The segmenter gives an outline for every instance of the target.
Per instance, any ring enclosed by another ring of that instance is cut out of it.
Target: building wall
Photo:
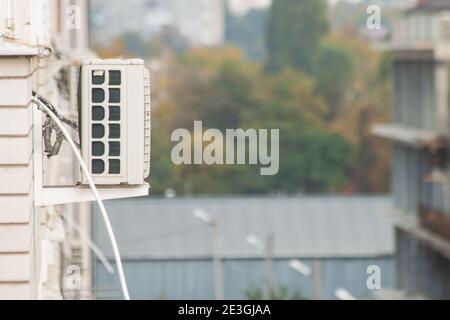
[[[36,89],[43,77],[45,62],[41,61],[35,56],[9,56],[1,55],[0,61],[0,146],[2,153],[0,159],[0,299],[29,299],[37,296],[40,268],[40,245],[40,211],[33,208],[33,127],[33,107],[30,102],[31,98],[31,91]],[[48,20],[48,1],[40,1],[39,22],[36,21],[37,17],[31,11],[28,1],[23,0],[13,1],[2,0],[0,4],[0,34],[5,34],[7,39],[1,39],[0,46],[6,46],[5,42],[12,44],[26,44],[30,45],[43,44],[49,39],[45,35],[43,20]],[[42,31],[38,36],[38,29]],[[23,23],[30,20],[29,24]]]
[[[427,133],[437,135],[448,136],[450,130],[448,92],[448,63],[441,61],[434,61],[429,60],[398,60],[394,62],[395,95],[394,108],[394,118],[395,124],[414,130],[418,133]],[[433,161],[434,156],[430,151],[430,147],[420,145],[406,145],[397,143],[394,147],[393,181],[394,187],[394,196],[397,208],[408,214],[420,219],[420,213],[423,208],[450,213],[450,203],[446,183],[438,179],[433,179],[432,175],[438,168]],[[448,174],[448,170],[441,173]]]
[[[94,33],[97,34],[96,38],[97,42],[107,45],[109,40],[113,37],[117,37],[126,32],[134,32],[140,34],[145,38],[152,36],[166,26],[175,26],[179,31],[188,41],[192,46],[213,46],[220,45],[224,42],[225,30],[225,11],[224,0],[149,0],[119,1],[112,2],[107,0],[92,0],[93,14]],[[115,21],[122,21],[119,25]]]
[[[124,266],[131,297],[137,299],[214,299],[213,274],[212,262],[207,260],[174,260],[160,261],[138,260],[131,261],[124,260]],[[393,288],[396,282],[393,257],[380,257],[377,258],[321,259],[321,289],[323,299],[335,299],[334,293],[337,288],[346,288],[358,298],[366,298],[371,297],[373,292],[369,291],[366,284],[368,276],[366,272],[369,266],[376,265],[381,268],[382,288]],[[254,288],[264,289],[265,265],[264,260],[254,260],[225,260],[223,264],[224,276],[224,299],[233,300],[249,299],[245,292]],[[276,288],[284,287],[288,289],[291,295],[297,293],[307,299],[313,299],[314,295],[313,281],[291,270],[289,266],[289,260],[276,259],[273,264],[273,270],[274,284]],[[121,297],[120,288],[115,275],[109,274],[101,263],[97,261],[94,265],[94,293],[98,299],[113,299]],[[311,260],[305,259],[306,264],[312,264]]]
[[[65,27],[62,21],[66,6],[70,4],[78,4],[82,10],[86,10],[86,0],[0,0],[0,34],[4,35],[0,40],[0,212],[0,299],[62,299],[60,284],[63,258],[60,246],[66,237],[61,213],[69,208],[42,208],[34,207],[35,194],[43,186],[35,185],[35,171],[43,169],[44,181],[50,185],[63,183],[75,178],[67,173],[75,167],[70,154],[61,156],[58,161],[45,161],[42,169],[34,162],[34,145],[37,134],[41,135],[41,128],[34,128],[34,122],[42,115],[31,102],[31,94],[34,89],[65,111],[63,99],[56,80],[60,64],[68,61],[59,61],[47,48],[62,52],[60,48],[65,48],[66,52],[71,52],[70,47],[64,47]],[[84,38],[78,38],[70,43],[85,45]],[[63,174],[57,171],[65,166],[70,169]],[[87,32],[85,24],[77,32]]]
[[[394,64],[395,84],[395,88],[398,93],[396,97],[394,113],[394,119],[396,123],[419,129],[430,130],[435,130],[437,127],[435,94],[434,90],[435,78],[435,62],[431,61],[396,61]]]
[[[396,126],[407,130],[416,137],[431,136],[436,138],[426,143],[399,143],[395,136],[393,172],[394,198],[398,215],[396,232],[397,246],[397,268],[398,286],[409,296],[419,295],[434,299],[449,299],[450,255],[450,221],[449,165],[440,163],[436,149],[448,153],[448,142],[443,144],[439,141],[449,141],[450,133],[450,118],[448,68],[448,62],[439,57],[438,50],[444,41],[436,36],[428,36],[420,30],[419,19],[409,19],[410,27],[408,31],[411,37],[407,40],[410,47],[394,54],[394,81],[395,85],[394,120]],[[421,41],[425,41],[430,49],[431,54],[425,56],[416,48],[420,46]],[[429,17],[432,22],[443,14],[432,12]],[[406,44],[400,39],[396,39],[396,45]]]
[[[0,161],[0,298],[31,298],[32,291],[31,280],[33,266],[32,253],[33,208],[32,149],[32,108],[29,103],[30,95],[30,89],[35,86],[36,81],[35,72],[37,68],[37,59],[23,58],[0,58],[0,111],[0,148],[1,152]],[[9,65],[9,70],[3,67]]]
[[[430,299],[450,299],[450,260],[430,249],[426,244],[410,234],[398,228],[397,233],[398,257],[397,255],[398,273],[398,284],[400,288],[403,288],[408,296],[422,295]]]
[[[171,0],[170,4],[176,24],[182,35],[189,39],[192,44],[196,46],[211,46],[220,45],[224,42],[225,28],[225,8],[223,0],[192,0],[188,1],[182,0]]]

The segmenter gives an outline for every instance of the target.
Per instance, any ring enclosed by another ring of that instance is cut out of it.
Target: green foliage
[[[259,167],[243,166],[180,166],[174,179],[160,187],[158,180],[152,182],[156,191],[174,187],[179,193],[185,193],[187,189],[196,194],[254,194],[312,192],[324,192],[340,190],[347,184],[352,156],[352,147],[342,136],[326,128],[323,121],[324,105],[314,94],[314,83],[306,75],[293,71],[287,71],[274,75],[265,75],[258,66],[250,63],[230,49],[191,50],[187,55],[180,56],[175,64],[174,74],[168,77],[174,81],[169,84],[168,100],[159,107],[162,113],[160,116],[169,120],[165,125],[169,131],[178,128],[192,129],[194,120],[202,120],[205,128],[216,128],[223,131],[230,128],[280,129],[280,173],[275,176],[260,176]],[[153,140],[155,144],[169,144],[169,140]],[[159,157],[153,157],[152,163],[165,160]],[[169,146],[156,147],[166,151]]]
[[[317,92],[325,98],[329,109],[327,115],[329,119],[334,119],[340,112],[344,103],[346,93],[350,90],[354,76],[354,63],[350,54],[342,47],[332,44],[324,43],[321,47],[318,53],[315,64],[315,70],[314,74],[317,82]]]
[[[170,134],[158,123],[154,121],[153,124],[152,136],[153,142],[158,142],[152,144],[151,180],[150,178],[153,194],[164,194],[166,188],[172,184],[176,178],[176,168],[172,164],[170,156],[171,152],[170,145],[169,143],[160,143],[163,141],[170,141]]]
[[[237,16],[227,11],[226,24],[226,42],[241,48],[248,58],[255,61],[263,61],[266,53],[265,36],[266,23],[269,10],[263,9],[261,10],[252,10],[244,16]]]
[[[313,70],[314,59],[319,49],[321,39],[328,32],[328,20],[326,10],[326,1],[322,0],[274,0],[269,18],[267,37],[267,54],[266,69],[270,72],[276,72],[286,68],[293,68],[310,74]]]
[[[228,17],[228,42],[245,49],[247,57],[234,47],[189,49],[187,43],[175,29],[163,30],[148,43],[135,34],[126,34],[112,42],[110,48],[98,48],[101,57],[149,55],[160,62],[161,69],[153,78],[153,127],[151,183],[153,194],[163,194],[167,188],[175,189],[180,194],[260,194],[336,192],[385,192],[389,191],[390,151],[388,145],[375,138],[371,133],[372,124],[389,121],[389,102],[391,98],[391,60],[389,55],[376,53],[365,43],[355,38],[353,33],[327,33],[328,21],[325,0],[274,0],[269,15],[263,11],[255,11],[244,17]],[[277,176],[260,176],[259,166],[202,166],[198,165],[174,166],[170,158],[172,146],[170,135],[174,129],[181,128],[191,130],[196,120],[203,121],[204,129],[215,128],[220,130],[258,128],[280,130],[280,170]],[[266,28],[267,57],[265,63],[253,62],[248,57],[258,59],[264,23]]]
[[[124,46],[124,50],[127,52],[133,53],[137,56],[145,56],[147,53],[149,46],[147,42],[143,40],[140,34],[134,32],[130,32],[122,35],[121,38],[122,41]]]
[[[272,289],[270,296],[270,300],[274,300],[278,301],[285,300],[308,300],[298,291],[290,292],[287,287],[282,286],[278,287]],[[245,295],[248,300],[259,301],[264,299],[264,290],[257,286],[253,286],[246,290]]]

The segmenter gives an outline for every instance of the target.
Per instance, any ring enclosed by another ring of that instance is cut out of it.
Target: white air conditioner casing
[[[95,59],[83,61],[80,72],[79,98],[80,108],[80,137],[82,154],[96,185],[143,185],[149,174],[150,166],[151,120],[150,83],[149,73],[144,64],[143,60],[136,59],[130,60],[104,60]],[[81,183],[88,184],[84,176]]]

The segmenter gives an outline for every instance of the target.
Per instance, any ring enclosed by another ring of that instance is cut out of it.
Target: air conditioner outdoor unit
[[[79,93],[80,138],[82,154],[96,185],[143,185],[150,172],[151,114],[150,87],[150,77],[143,61],[138,59],[128,60],[104,60],[95,59],[82,61],[80,74]],[[88,184],[84,177],[81,183]]]

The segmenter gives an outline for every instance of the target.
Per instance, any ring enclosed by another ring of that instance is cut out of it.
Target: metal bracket
[[[39,207],[87,202],[95,201],[95,197],[89,187],[77,185],[78,186],[68,186],[46,187],[44,184],[44,177],[43,158],[44,156],[42,130],[43,120],[42,112],[32,105],[33,111],[33,144],[34,148],[33,157],[33,165],[34,175],[33,179],[34,187],[34,203],[35,207]],[[107,200],[128,198],[148,196],[150,186],[147,184],[137,186],[98,186],[98,190],[102,199]]]
[[[45,206],[68,204],[95,201],[95,197],[89,187],[81,186],[68,186],[66,187],[44,187],[41,193],[40,199],[36,199],[35,205],[40,207]],[[101,197],[104,200],[120,199],[137,197],[148,196],[149,192],[149,185],[145,185],[141,186],[105,187],[97,187]]]

